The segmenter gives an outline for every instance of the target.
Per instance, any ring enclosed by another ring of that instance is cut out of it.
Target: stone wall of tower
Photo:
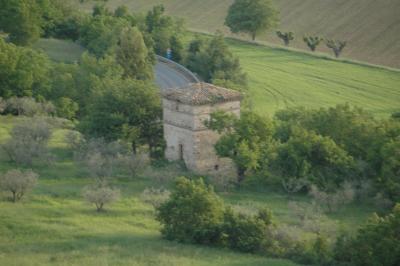
[[[222,110],[233,113],[240,116],[240,101],[227,102],[210,105],[193,106],[176,102],[171,100],[163,99],[164,121],[164,136],[167,144],[166,153],[166,159],[173,161],[183,159],[186,165],[189,169],[198,173],[211,174],[228,171],[233,169],[233,163],[228,159],[221,159],[215,154],[214,147],[219,138],[218,134],[208,129],[204,125],[204,121],[210,120],[210,114],[217,110]]]

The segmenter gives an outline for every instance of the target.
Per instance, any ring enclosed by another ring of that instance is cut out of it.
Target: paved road
[[[155,74],[155,81],[158,86],[162,89],[167,89],[185,86],[185,85],[189,83],[193,83],[194,81],[186,75],[183,74],[175,68],[170,65],[159,60],[156,65],[154,70]]]

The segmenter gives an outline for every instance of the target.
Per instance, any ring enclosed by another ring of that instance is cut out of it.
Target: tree
[[[94,204],[96,207],[97,212],[100,212],[104,210],[104,206],[112,203],[118,200],[120,196],[120,190],[118,189],[109,187],[107,184],[103,183],[97,183],[97,184],[90,186],[85,187],[83,193],[84,198],[90,203]]]
[[[375,214],[368,222],[367,224],[361,227],[355,237],[349,238],[340,237],[338,243],[335,247],[334,254],[334,259],[342,265],[369,266],[376,265],[394,266],[400,264],[400,236],[399,232],[400,228],[400,204],[397,204],[391,213],[384,217],[381,217]]]
[[[294,40],[294,36],[293,32],[285,32],[277,31],[276,33],[279,38],[283,40],[285,45],[288,46],[289,46],[290,41]]]
[[[161,231],[164,237],[169,240],[175,240],[186,243],[211,244],[218,243],[221,237],[219,227],[223,223],[224,213],[224,208],[223,203],[219,197],[215,194],[211,186],[207,186],[202,179],[192,181],[183,177],[179,177],[175,184],[175,189],[171,194],[169,200],[162,204],[157,209],[157,220],[161,222],[162,227]]]
[[[252,170],[257,170],[261,165],[261,161],[267,158],[264,154],[268,153],[268,149],[272,146],[272,139],[273,125],[269,120],[250,112],[242,113],[240,119],[232,115],[219,112],[216,112],[211,115],[211,119],[206,124],[209,128],[222,134],[215,146],[215,149],[218,156],[232,159],[235,164],[237,169],[238,181],[240,184],[244,179],[247,171]]]
[[[18,124],[14,126],[11,132],[11,139],[6,143],[2,145],[2,147],[12,161],[18,164],[26,165],[30,165],[33,163],[33,159],[46,160],[48,159],[48,155],[47,144],[50,138],[51,134],[50,127],[47,122],[43,119],[38,118],[34,118],[23,121]]]
[[[17,169],[8,171],[4,174],[0,174],[0,189],[5,191],[12,192],[12,200],[14,203],[19,200],[31,190],[37,184],[38,175],[31,170],[23,172],[23,171]]]
[[[136,28],[129,27],[122,30],[117,48],[116,53],[117,62],[123,67],[124,71],[124,76],[127,77],[142,80],[150,80],[153,76],[153,70],[151,62],[148,61],[149,55],[147,48],[144,42],[143,37],[139,30]]]
[[[307,36],[302,39],[313,53],[319,45],[323,40],[323,38],[316,36]]]
[[[346,47],[347,43],[346,41],[337,41],[329,39],[330,40],[326,40],[326,44],[328,48],[332,49],[334,53],[336,58],[339,58],[341,53],[342,53],[343,49]]]
[[[228,14],[225,20],[225,25],[230,28],[231,32],[235,33],[242,32],[250,34],[252,40],[255,40],[256,36],[260,33],[270,29],[274,27],[277,23],[279,19],[278,18],[279,13],[272,5],[271,1],[267,0],[235,0],[233,4],[229,7]]]
[[[354,162],[352,157],[348,155],[346,151],[339,147],[332,139],[318,135],[313,132],[309,132],[303,129],[296,129],[293,136],[291,136],[287,142],[282,144],[278,147],[277,156],[273,162],[274,168],[281,176],[284,180],[294,178],[299,179],[306,178],[312,184],[316,184],[319,188],[335,190],[347,179],[351,178],[353,173]]]
[[[158,55],[165,56],[168,49],[171,49],[172,59],[177,62],[181,61],[183,57],[183,48],[182,33],[184,32],[183,21],[169,16],[165,15],[165,9],[163,5],[158,5],[153,7],[153,9],[148,12],[145,19],[146,25],[146,29],[154,41],[153,45],[155,51]]]
[[[56,103],[57,113],[58,116],[61,117],[71,120],[75,118],[79,108],[78,104],[69,98],[67,97],[60,97]]]
[[[390,199],[396,202],[400,202],[400,136],[396,139],[389,142],[382,147],[381,154],[383,163],[381,169],[380,177],[378,179],[378,184]]]
[[[28,0],[0,0],[0,28],[9,34],[9,39],[14,43],[20,45],[27,45],[32,43],[40,37],[41,31],[41,25],[42,21],[40,9],[36,1]]]
[[[241,87],[245,87],[247,83],[246,75],[242,70],[238,58],[234,57],[224,39],[222,35],[218,34],[214,38],[207,42],[198,38],[193,41],[189,46],[188,55],[186,61],[186,66],[208,82],[212,82],[215,80],[223,80],[232,82]]]
[[[98,138],[100,137],[104,138],[108,141],[123,139],[127,136],[127,128],[138,130],[138,134],[128,135],[137,137],[137,139],[131,139],[133,148],[137,145],[142,144],[148,144],[151,152],[158,148],[158,144],[162,145],[162,133],[160,136],[161,120],[161,108],[158,90],[151,84],[140,81],[128,79],[122,80],[106,80],[103,90],[95,96],[89,110],[81,123],[81,128],[83,132],[92,137]]]
[[[8,98],[14,96],[20,97],[25,96],[38,96],[43,94],[49,89],[49,79],[50,61],[46,55],[29,48],[15,46],[14,44],[6,43],[3,38],[0,38],[0,97]]]

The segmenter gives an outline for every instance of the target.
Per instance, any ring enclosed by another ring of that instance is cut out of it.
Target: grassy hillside
[[[318,57],[305,53],[261,46],[239,41],[231,40],[229,43],[232,51],[239,57],[244,70],[248,74],[250,94],[255,110],[261,113],[273,114],[276,110],[291,106],[303,106],[314,108],[333,106],[337,104],[348,103],[362,107],[379,116],[384,116],[400,110],[400,72],[381,68],[334,60],[323,57]]]
[[[178,175],[187,175],[188,173],[173,166],[159,169],[151,169],[134,178],[120,175],[111,182],[122,190],[122,199],[108,208],[105,213],[97,213],[94,207],[83,201],[81,194],[83,187],[92,182],[83,166],[73,161],[73,154],[64,141],[66,130],[55,128],[49,147],[56,160],[51,164],[35,163],[32,168],[40,174],[39,183],[32,193],[18,203],[9,202],[5,193],[0,192],[0,260],[2,265],[157,265],[228,266],[232,265],[255,266],[267,265],[274,266],[293,266],[297,264],[285,260],[273,259],[200,246],[184,245],[163,240],[159,232],[160,226],[154,217],[154,209],[140,200],[140,195],[145,188],[151,187],[170,186],[165,182],[160,182],[157,176],[170,176],[169,180]],[[277,188],[256,191],[244,189],[220,194],[227,204],[231,204],[233,208],[247,212],[255,212],[257,208],[268,207],[273,211],[276,221],[298,226],[300,222],[296,215],[288,208],[289,198]],[[354,203],[329,216],[323,220],[326,230],[336,228],[354,230],[369,217],[376,208],[370,203]],[[0,116],[0,145],[6,141],[13,126],[19,119],[11,116]],[[7,161],[4,152],[0,148],[0,173],[15,167]],[[304,202],[310,199],[305,196],[295,196],[290,199]]]
[[[295,48],[307,49],[301,40],[304,34],[315,34],[326,37],[347,40],[348,46],[343,55],[349,58],[400,68],[400,22],[399,18],[400,10],[400,1],[396,0],[332,0],[328,1],[312,0],[273,0],[281,13],[281,22],[279,29],[296,32]],[[108,5],[113,8],[123,4],[135,11],[144,11],[156,4],[164,4],[169,14],[185,18],[189,27],[198,31],[214,32],[218,29],[228,32],[223,23],[228,7],[234,0],[199,0],[109,0]],[[280,40],[276,38],[274,33],[270,33],[269,37],[261,36],[260,40],[266,40],[272,43],[281,44]],[[89,11],[91,3],[89,2],[82,6]]]
[[[256,266],[266,265],[277,266],[295,266],[296,264],[285,260],[271,259],[199,246],[183,245],[163,240],[159,232],[159,224],[155,221],[153,207],[138,200],[141,193],[146,187],[161,185],[145,175],[136,179],[120,178],[113,183],[122,190],[123,198],[105,213],[96,213],[94,207],[84,202],[81,195],[82,188],[91,182],[82,166],[76,164],[72,159],[72,153],[66,146],[64,140],[65,130],[55,129],[50,145],[51,150],[56,156],[56,160],[52,165],[34,164],[33,169],[40,174],[39,184],[28,198],[16,204],[7,201],[5,193],[0,192],[0,265],[155,265],[165,266],[178,265],[209,266],[231,265]],[[9,131],[18,119],[14,117],[0,116],[0,145],[9,137]],[[0,149],[0,174],[14,166],[8,163],[2,149]],[[357,219],[362,218],[370,212],[363,211]],[[237,203],[240,199],[231,199]]]

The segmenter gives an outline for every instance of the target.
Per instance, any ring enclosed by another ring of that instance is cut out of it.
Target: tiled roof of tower
[[[231,101],[238,101],[242,99],[242,96],[240,92],[220,87],[207,83],[191,83],[184,87],[178,88],[168,89],[162,92],[162,96],[167,99],[191,105],[201,105],[217,103]]]

